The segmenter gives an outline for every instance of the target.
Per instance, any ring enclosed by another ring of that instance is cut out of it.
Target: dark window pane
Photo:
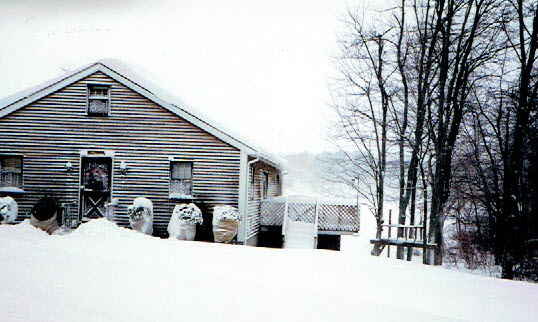
[[[262,194],[263,198],[266,198],[268,193],[268,174],[269,173],[265,172],[263,174],[262,190]]]
[[[192,163],[190,162],[173,162],[172,165],[172,171],[171,178],[174,179],[192,179]]]
[[[109,189],[110,179],[110,160],[101,160],[96,158],[95,160],[85,160],[83,163],[83,184],[85,188],[98,191],[105,191]]]
[[[6,157],[3,159],[2,166],[2,171],[5,171],[15,173],[22,173],[22,158],[20,157]]]
[[[108,88],[106,87],[98,87],[91,86],[89,89],[89,91],[90,97],[94,97],[98,96],[99,97],[108,96]]]
[[[18,156],[0,156],[0,187],[11,187],[22,188],[22,157]]]

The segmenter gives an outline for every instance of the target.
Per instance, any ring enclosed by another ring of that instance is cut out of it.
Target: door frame
[[[82,179],[83,173],[83,158],[110,158],[111,162],[110,176],[109,197],[109,203],[113,197],[114,177],[114,173],[115,165],[114,167],[115,157],[115,152],[110,150],[101,150],[93,149],[91,150],[81,150],[79,156],[79,172],[78,177],[79,177],[78,200],[78,213],[79,223],[82,223],[83,215],[83,196],[82,191],[83,183]]]

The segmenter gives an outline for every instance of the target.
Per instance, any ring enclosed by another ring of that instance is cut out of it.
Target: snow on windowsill
[[[187,195],[179,193],[171,193],[170,192],[169,199],[193,199],[193,196],[191,195]]]
[[[21,194],[26,192],[22,189],[15,187],[0,187],[0,193],[14,193]]]

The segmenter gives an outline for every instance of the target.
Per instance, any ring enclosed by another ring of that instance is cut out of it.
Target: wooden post
[[[426,227],[427,216],[426,212],[424,212],[423,217],[423,229],[422,233],[423,243],[423,264],[428,264],[427,257],[427,253],[426,255],[427,250],[426,246],[427,240],[427,235],[426,231],[427,225]]]
[[[393,210],[389,209],[389,219],[388,234],[388,238],[390,241],[391,233],[391,217],[392,211]],[[387,247],[388,247],[387,252],[387,257],[390,257],[390,244],[388,244]]]
[[[286,238],[288,215],[288,206],[289,208],[288,196],[286,196],[285,199],[284,215],[283,219],[282,230],[282,235],[283,247],[285,246]]]
[[[319,199],[316,199],[315,214],[314,226],[315,236],[315,242],[314,249],[317,249],[318,241],[318,232],[319,214]]]

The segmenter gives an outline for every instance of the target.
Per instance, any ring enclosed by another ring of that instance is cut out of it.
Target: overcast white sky
[[[325,130],[328,111],[326,104],[329,100],[327,83],[333,69],[330,56],[336,52],[338,30],[342,28],[340,19],[346,7],[345,0],[295,1],[250,1],[228,0],[224,1],[54,1],[1,1],[0,6],[0,71],[0,98],[62,74],[62,69],[73,69],[103,57],[115,57],[139,66],[155,75],[154,82],[166,88],[213,119],[264,147],[278,153],[284,153],[307,150],[317,152],[328,148],[322,137]],[[359,1],[347,0],[349,5]]]

